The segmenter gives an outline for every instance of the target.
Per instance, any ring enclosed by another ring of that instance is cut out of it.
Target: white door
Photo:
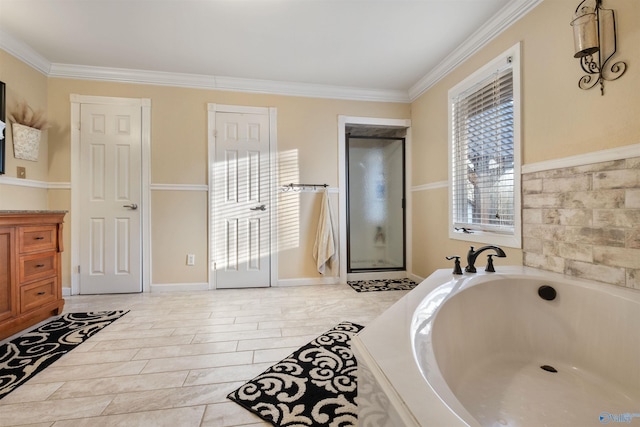
[[[215,156],[213,168],[214,180],[214,259],[217,288],[270,287],[270,205],[269,114],[236,113],[216,112],[215,117]]]
[[[80,193],[80,294],[89,294],[142,292],[141,264],[141,229],[140,225],[141,177],[141,106],[88,104],[80,104],[80,174],[81,178]]]

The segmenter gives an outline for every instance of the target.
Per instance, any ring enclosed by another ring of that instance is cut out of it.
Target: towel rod
[[[319,187],[321,187],[326,188],[330,186],[327,184],[311,184],[291,183],[282,187],[283,192],[284,191],[288,191],[293,190],[296,188],[301,188],[312,187],[314,191]]]

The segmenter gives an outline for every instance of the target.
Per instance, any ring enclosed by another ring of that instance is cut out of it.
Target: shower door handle
[[[251,211],[264,211],[266,210],[266,206],[267,205],[263,204],[262,205],[254,207],[255,208],[250,208]]]

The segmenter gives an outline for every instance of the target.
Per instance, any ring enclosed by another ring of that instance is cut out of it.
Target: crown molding
[[[408,93],[410,101],[414,101],[425,92],[448,74],[509,27],[541,3],[544,0],[512,0],[483,26],[467,39],[431,71],[423,77],[409,89]]]
[[[215,77],[211,76],[179,73],[174,73],[155,71],[105,67],[99,67],[80,65],[53,63],[48,77],[101,81],[106,81],[124,83],[145,84],[167,86],[210,89],[215,87]]]
[[[406,90],[400,90],[371,89],[343,86],[338,86],[304,83],[284,82],[265,80],[258,80],[229,77],[216,77],[216,89],[245,92],[307,97],[364,101],[387,102],[409,103],[409,98]]]
[[[48,75],[51,67],[51,62],[37,52],[25,43],[17,39],[0,29],[0,48],[1,48],[10,54],[24,62],[36,70],[45,75]]]
[[[203,89],[280,95],[365,101],[409,103],[407,91],[399,90],[384,90],[300,83],[206,75],[160,72],[156,71],[101,67],[96,67],[77,65],[52,63],[49,77],[105,81],[127,83],[146,84]]]

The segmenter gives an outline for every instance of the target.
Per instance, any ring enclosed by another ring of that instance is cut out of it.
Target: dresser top
[[[0,215],[5,215],[28,214],[65,214],[69,212],[65,210],[0,210]]]
[[[32,225],[61,224],[64,220],[67,211],[59,210],[0,210],[0,226],[11,226]]]

